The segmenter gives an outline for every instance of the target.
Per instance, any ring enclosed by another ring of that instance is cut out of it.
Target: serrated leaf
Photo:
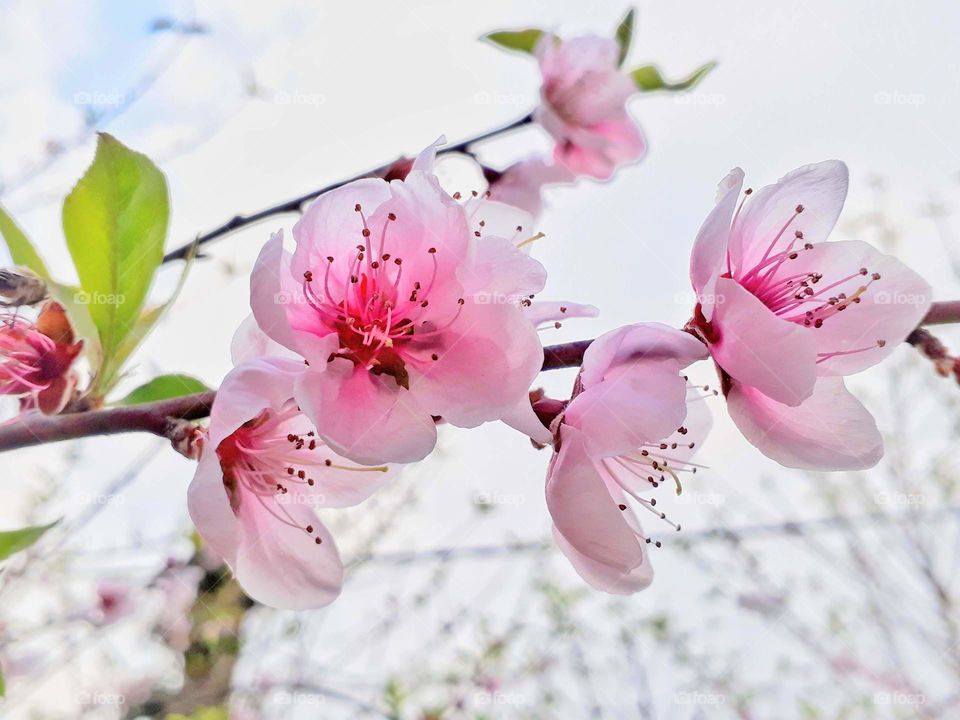
[[[59,523],[59,519],[50,524],[38,526],[31,526],[9,531],[4,531],[0,532],[0,561],[3,561],[12,555],[29,547],[42,537],[47,531]]]
[[[84,299],[88,302],[90,315],[99,335],[101,347],[101,364],[96,373],[94,395],[101,394],[110,386],[119,367],[114,360],[117,349],[136,324],[156,270],[162,259],[169,217],[169,199],[165,177],[147,157],[129,149],[108,134],[100,133],[94,162],[64,201],[63,224],[68,247],[74,260]]]
[[[544,34],[544,31],[536,28],[530,28],[526,29],[513,31],[498,31],[484,35],[482,39],[509,50],[533,54],[535,47]]]
[[[635,18],[635,9],[631,8],[626,14],[618,26],[616,31],[615,38],[620,48],[618,60],[618,66],[622,65],[629,51],[632,40]]]
[[[152,402],[203,392],[211,390],[203,382],[191,376],[183,374],[169,374],[156,377],[135,389],[116,403],[116,405],[127,406]]]
[[[12,260],[15,265],[20,265],[28,268],[41,278],[48,281],[52,279],[44,262],[26,235],[19,227],[10,215],[0,205],[0,231],[6,244]]]
[[[684,79],[674,82],[670,82],[665,79],[656,65],[647,65],[634,69],[630,74],[635,84],[641,91],[648,92],[662,90],[675,92],[688,90],[693,87],[716,66],[716,62],[711,61],[700,67]]]

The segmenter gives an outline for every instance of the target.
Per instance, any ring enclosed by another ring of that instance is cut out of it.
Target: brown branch
[[[933,362],[935,368],[940,375],[946,377],[953,375],[957,382],[960,383],[960,359],[952,355],[944,344],[930,332],[923,328],[917,328],[904,341],[917,348],[922,354]]]
[[[388,177],[391,171],[404,163],[404,157],[315,190],[248,215],[237,215],[218,227],[171,251],[164,256],[163,263],[188,258],[193,250],[242,228],[274,216],[282,214],[300,212],[306,203],[325,193],[336,189],[356,180],[372,177]],[[532,112],[510,123],[485,132],[455,144],[444,146],[438,150],[438,154],[460,153],[468,152],[472,145],[511,131],[532,122],[533,117]]]
[[[933,302],[929,311],[921,323],[921,325],[932,325],[956,323],[960,322],[960,301]]]
[[[39,444],[86,437],[134,432],[147,432],[170,439],[182,451],[178,444],[190,442],[184,435],[182,421],[196,420],[207,416],[213,404],[215,391],[202,393],[141,405],[45,416],[37,412],[25,413],[0,426],[0,452]],[[593,340],[582,340],[568,343],[544,347],[544,359],[542,367],[543,371],[580,366],[584,353]],[[905,339],[941,365],[946,362],[955,362],[943,346],[928,332],[919,328]],[[935,303],[927,317],[934,317],[936,323],[944,323],[957,312],[955,323],[960,321],[960,303]]]

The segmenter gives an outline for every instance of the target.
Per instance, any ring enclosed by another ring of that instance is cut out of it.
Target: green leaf
[[[169,217],[169,202],[166,180],[158,168],[145,156],[128,149],[108,134],[100,133],[93,163],[65,200],[63,210],[64,233],[81,283],[81,301],[86,301],[100,340],[102,354],[93,394],[103,394],[110,386],[119,367],[114,360],[117,349],[136,324],[156,270],[162,259]]]
[[[8,213],[0,205],[0,231],[6,244],[14,264],[29,268],[41,278],[48,281],[52,279],[44,262],[26,235],[19,227]]]
[[[532,28],[513,31],[499,31],[488,34],[482,37],[489,42],[509,50],[533,54],[535,48],[541,37],[545,34],[543,30]]]
[[[0,697],[5,697],[6,691],[5,680],[2,672],[2,668],[0,668]]]
[[[153,402],[196,393],[205,392],[211,390],[203,382],[191,376],[183,374],[169,374],[156,377],[135,389],[116,403],[116,405],[127,406]]]
[[[620,47],[618,66],[622,65],[629,51],[632,39],[635,17],[635,9],[631,8],[626,14],[617,28],[615,37]]]
[[[8,557],[29,547],[42,537],[44,533],[56,525],[60,521],[58,520],[47,525],[26,527],[17,530],[5,531],[0,532],[0,561],[7,559]]]
[[[675,92],[688,90],[693,87],[716,66],[716,62],[711,61],[703,65],[687,77],[676,82],[669,82],[665,80],[657,66],[652,64],[636,68],[630,74],[639,90],[647,92],[662,90]]]

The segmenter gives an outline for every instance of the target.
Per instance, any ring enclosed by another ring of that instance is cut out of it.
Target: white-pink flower
[[[344,570],[334,540],[315,514],[315,508],[354,506],[382,486],[389,474],[389,468],[357,466],[336,454],[320,439],[292,396],[296,380],[304,371],[303,361],[284,358],[253,359],[231,370],[222,383],[210,415],[210,422],[196,474],[189,488],[188,505],[195,526],[210,548],[224,559],[250,597],[272,607],[304,610],[327,605],[339,595]]]
[[[586,36],[563,40],[545,33],[535,48],[543,79],[541,90],[541,103],[535,112],[535,118],[553,137],[556,143],[554,154],[555,162],[576,174],[602,179],[608,179],[620,165],[639,160],[646,151],[646,141],[638,126],[628,113],[625,106],[629,97],[637,92],[636,84],[619,66],[620,45],[614,40],[597,36]]]
[[[522,228],[499,229],[499,215],[518,211],[496,203],[474,204],[470,213],[441,189],[432,171],[434,145],[419,157],[404,181],[360,180],[319,197],[292,230],[297,246],[292,256],[284,249],[282,235],[277,233],[262,251],[251,279],[251,305],[258,324],[273,340],[303,356],[310,367],[296,381],[295,397],[327,445],[358,463],[409,462],[424,458],[436,444],[435,417],[465,428],[498,419],[525,396],[542,363],[542,348],[536,333],[523,316],[520,302],[542,289],[545,279],[544,267],[524,253],[513,239]]]
[[[485,169],[484,173],[489,184],[487,196],[490,200],[520,208],[534,217],[538,217],[543,210],[542,190],[546,185],[571,184],[576,177],[565,165],[549,163],[539,156],[531,156],[515,163],[500,171]]]
[[[656,489],[664,483],[680,491],[680,474],[696,470],[689,460],[709,429],[709,415],[702,402],[688,404],[689,384],[680,371],[694,361],[708,357],[703,344],[691,334],[655,323],[643,323],[617,329],[596,339],[586,351],[572,400],[555,423],[556,450],[547,472],[546,497],[558,545],[582,577],[594,587],[611,593],[628,594],[647,588],[654,576],[646,547],[651,541],[644,532],[633,508],[649,512],[678,529],[657,506]]]
[[[755,193],[748,189],[739,203],[744,172],[736,168],[720,184],[716,205],[699,230],[691,260],[691,279],[699,301],[691,324],[708,345],[721,374],[730,415],[748,440],[768,456],[786,466],[819,470],[857,469],[873,466],[883,454],[882,439],[870,414],[846,389],[842,377],[862,370],[884,359],[917,325],[929,309],[932,291],[925,281],[899,261],[860,241],[826,242],[844,204],[849,175],[843,162],[828,161],[800,168]]]
[[[133,589],[129,585],[107,580],[99,582],[97,589],[97,606],[91,618],[96,624],[105,626],[113,623],[133,613],[135,606],[133,595]]]

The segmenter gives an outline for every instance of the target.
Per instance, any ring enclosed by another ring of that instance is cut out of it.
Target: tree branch
[[[338,181],[302,195],[248,215],[237,215],[218,227],[199,236],[193,241],[171,251],[164,256],[163,263],[186,258],[197,248],[242,228],[277,215],[301,211],[304,204],[327,192],[334,190],[356,180],[372,177],[385,177],[398,163],[402,163],[405,158],[401,158],[343,180]],[[451,145],[444,146],[438,150],[438,155],[467,152],[472,145],[516,129],[532,122],[533,116],[532,112],[514,121]]]
[[[182,422],[207,417],[213,404],[216,392],[210,391],[157,402],[133,406],[47,416],[34,411],[23,414],[0,426],[0,452],[34,445],[93,436],[137,432],[147,432],[170,439],[176,444],[183,439]],[[543,371],[580,366],[584,353],[593,340],[582,340],[568,343],[544,347]],[[924,322],[938,323],[960,322],[960,302],[934,303]],[[907,337],[907,342],[921,347],[934,360],[938,356],[927,332],[919,329]]]

